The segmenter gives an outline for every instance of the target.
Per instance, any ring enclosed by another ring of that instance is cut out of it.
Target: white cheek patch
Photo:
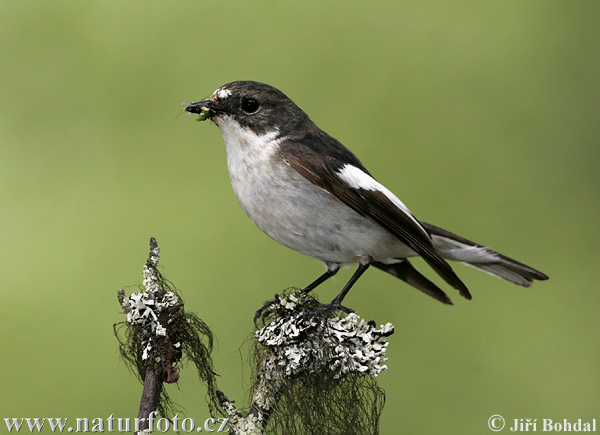
[[[351,187],[355,189],[361,189],[371,191],[377,191],[381,192],[397,207],[405,214],[426,234],[427,233],[405,205],[400,199],[396,197],[393,193],[362,170],[350,164],[346,164],[338,173],[339,178]]]

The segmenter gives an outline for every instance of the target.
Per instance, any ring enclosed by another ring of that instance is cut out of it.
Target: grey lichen
[[[366,322],[354,313],[331,312],[323,309],[319,303],[302,291],[292,291],[264,305],[259,320],[262,326],[255,333],[255,370],[250,410],[243,414],[221,393],[220,400],[221,406],[229,418],[228,426],[233,434],[263,434],[268,427],[268,433],[302,434],[309,433],[377,433],[379,418],[385,400],[383,392],[377,385],[375,379],[381,372],[387,369],[386,362],[387,337],[395,331],[390,323],[377,328],[374,322]]]
[[[162,313],[172,313],[181,303],[179,297],[172,291],[167,292],[159,291],[161,288],[158,284],[158,280],[155,274],[145,266],[144,269],[144,285],[146,290],[143,292],[134,292],[129,297],[125,297],[122,303],[123,308],[127,315],[127,323],[133,325],[139,326],[144,333],[144,351],[143,360],[147,359],[149,353],[153,348],[157,337],[165,337],[167,334],[167,329],[160,323],[159,319]]]
[[[185,361],[190,361],[196,366],[200,379],[206,384],[209,407],[213,415],[218,412],[216,393],[216,377],[210,355],[213,343],[212,333],[206,324],[194,314],[185,311],[183,301],[172,284],[161,275],[157,268],[160,257],[160,250],[155,239],[151,238],[149,256],[143,268],[143,289],[128,296],[122,288],[118,293],[118,299],[127,317],[127,321],[114,325],[115,335],[118,339],[121,356],[131,367],[145,386],[140,407],[140,414],[158,410],[161,415],[168,415],[174,410],[164,386],[165,383],[175,383],[180,379],[179,368]]]
[[[373,321],[367,322],[354,313],[340,315],[333,318],[326,317],[319,319],[297,310],[306,300],[307,296],[301,292],[276,299],[267,309],[278,312],[279,316],[255,333],[257,340],[271,350],[271,355],[264,362],[264,376],[272,376],[271,371],[284,369],[286,376],[296,376],[317,371],[328,370],[335,379],[344,378],[348,373],[355,372],[377,376],[388,367],[383,364],[387,359],[385,355],[388,343],[386,339],[395,330],[390,322],[378,329]]]
[[[210,330],[197,316],[185,312],[183,302],[171,284],[157,270],[160,253],[156,240],[151,239],[151,251],[143,271],[143,289],[126,297],[124,290],[119,290],[118,299],[128,320],[122,324],[125,334],[119,335],[119,324],[115,326],[115,334],[119,340],[121,354],[144,384],[139,416],[143,417],[158,409],[160,414],[167,415],[172,408],[163,384],[176,382],[179,378],[178,367],[182,358],[191,361],[197,366],[199,376],[206,385],[211,415],[220,412],[226,415],[230,434],[283,433],[287,434],[326,433],[377,433],[385,396],[375,379],[383,371],[387,370],[386,361],[387,338],[395,331],[390,323],[377,327],[373,321],[367,322],[354,313],[328,309],[301,290],[293,289],[263,306],[258,315],[259,328],[254,334],[252,357],[253,369],[250,409],[240,410],[221,392],[216,389],[216,380],[210,355],[213,339]]]
[[[237,435],[259,435],[264,433],[264,426],[265,422],[262,415],[256,416],[252,414],[245,415],[235,407],[235,405],[221,392],[219,392],[219,398],[221,407],[228,419],[228,428],[231,433]]]

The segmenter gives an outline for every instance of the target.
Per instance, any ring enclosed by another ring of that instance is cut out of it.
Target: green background
[[[136,417],[141,387],[120,360],[111,325],[123,320],[115,294],[121,286],[132,292],[140,281],[150,235],[156,237],[162,250],[162,271],[182,292],[188,308],[204,319],[218,337],[214,357],[220,388],[241,406],[249,381],[239,348],[251,332],[253,312],[268,298],[290,285],[304,286],[323,271],[321,264],[278,245],[255,228],[238,205],[229,185],[223,142],[217,127],[181,116],[180,103],[201,100],[226,82],[243,79],[264,81],[283,90],[323,128],[353,150],[374,175],[403,200],[418,218],[444,227],[537,267],[552,277],[528,290],[460,265],[454,267],[475,295],[470,303],[449,290],[456,306],[445,307],[386,274],[369,270],[345,300],[365,318],[397,326],[388,348],[389,370],[378,379],[388,396],[381,423],[382,434],[484,434],[489,416],[501,413],[510,425],[516,418],[600,419],[599,268],[600,103],[599,4],[592,1],[341,2],[73,1],[38,2],[22,0],[0,2],[0,235],[0,338],[1,342],[0,417]],[[168,388],[186,416],[202,421],[209,416],[193,367],[186,367],[179,385]],[[346,269],[316,291],[322,300],[331,300],[352,273]],[[428,276],[438,279],[419,261]]]

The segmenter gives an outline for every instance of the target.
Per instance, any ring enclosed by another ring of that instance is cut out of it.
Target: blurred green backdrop
[[[131,292],[140,281],[150,235],[157,238],[162,251],[163,272],[182,290],[188,309],[199,313],[219,337],[214,356],[221,389],[241,405],[249,382],[239,347],[252,330],[252,315],[264,300],[290,285],[304,286],[322,272],[322,265],[276,244],[254,227],[241,210],[229,186],[223,141],[216,127],[180,116],[180,103],[202,99],[225,82],[242,79],[263,81],[281,88],[321,126],[353,150],[377,178],[396,193],[419,218],[448,228],[543,270],[552,279],[526,290],[457,264],[456,268],[475,296],[470,303],[451,293],[456,306],[446,307],[376,270],[366,274],[350,294],[346,303],[377,323],[393,322],[397,328],[389,347],[389,370],[379,377],[388,397],[381,424],[383,434],[483,434],[491,414],[502,414],[509,422],[517,418],[600,418],[599,294],[596,274],[600,258],[599,204],[600,106],[599,4],[591,1],[333,2],[75,1],[0,1],[0,129],[1,321],[0,417],[136,417],[141,387],[119,359],[111,325],[122,320],[115,294],[122,285]],[[204,393],[191,366],[186,368],[179,386],[169,388],[187,418],[207,419]],[[316,292],[323,300],[331,299],[352,273],[346,270]]]

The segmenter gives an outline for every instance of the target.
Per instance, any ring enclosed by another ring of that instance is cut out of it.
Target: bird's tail
[[[404,259],[399,262],[388,264],[377,262],[372,263],[374,267],[376,267],[402,280],[426,294],[445,304],[453,305],[451,299],[436,285],[424,276],[410,263],[408,259]]]
[[[519,285],[527,287],[531,286],[534,280],[548,280],[547,275],[533,268],[476,243],[433,225],[421,222],[423,226],[431,235],[435,249],[441,254],[443,258],[450,260],[458,261],[484,271],[495,276],[502,278]]]

